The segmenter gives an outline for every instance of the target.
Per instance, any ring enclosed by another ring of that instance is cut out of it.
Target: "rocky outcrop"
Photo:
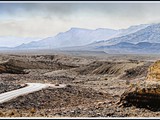
[[[27,59],[23,60],[14,59],[10,59],[1,63],[0,64],[0,73],[8,73],[21,74],[28,73],[23,70],[28,69],[48,69],[55,70],[64,69],[68,69],[77,67],[79,66],[74,65],[70,65],[62,63],[56,61],[52,61],[36,60],[31,60]]]
[[[10,63],[10,60],[2,63],[0,63],[0,73],[6,73],[19,74],[23,74],[28,73],[24,71],[24,68],[20,67]]]
[[[146,77],[148,73],[148,70],[149,66],[153,63],[149,62],[146,62],[148,63],[145,63],[142,65],[129,69],[125,70],[125,74],[122,75],[121,79],[125,79],[129,80],[143,77]]]
[[[124,106],[129,106],[133,105],[139,107],[147,108],[154,111],[160,110],[160,61],[157,61],[149,67],[147,77],[145,81],[141,81],[138,83],[132,84],[129,89],[122,94],[120,102]]]
[[[86,74],[104,75],[105,74],[119,76],[117,75],[122,75],[125,71],[134,67],[142,65],[142,63],[127,62],[123,63],[125,62],[113,62],[99,61],[95,61],[87,65],[81,67],[76,70],[78,73],[83,75]]]
[[[152,65],[149,67],[147,76],[147,80],[156,81],[160,81],[160,60],[157,61]]]
[[[76,67],[78,66],[71,65],[67,65],[59,62],[53,61],[36,60],[28,60],[30,59],[23,60],[13,59],[9,59],[8,61],[3,64],[6,64],[10,66],[15,66],[19,68],[30,69],[51,69],[55,70],[60,69],[67,69]]]
[[[121,96],[121,100],[120,100],[124,107],[125,106],[130,106],[135,105],[133,106],[147,108],[151,110],[160,110],[160,83],[156,84],[158,83],[148,82],[146,82],[139,85],[135,85],[134,87],[132,87],[128,90]]]

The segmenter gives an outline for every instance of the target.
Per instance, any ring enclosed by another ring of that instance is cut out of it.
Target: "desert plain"
[[[123,98],[126,92],[136,85],[143,84],[147,79],[148,70],[151,65],[156,61],[160,59],[160,55],[152,54],[108,54],[104,52],[88,51],[46,51],[22,51],[18,52],[14,51],[6,52],[5,51],[0,53],[0,93],[4,93],[10,91],[26,87],[26,83],[33,83],[54,84],[56,85],[65,84],[66,86],[62,88],[56,88],[48,87],[32,93],[22,95],[8,101],[0,103],[0,117],[48,117],[52,118],[63,117],[156,117],[160,116],[159,108],[154,108],[147,107],[149,103],[142,105],[144,106],[136,105],[123,105],[124,102],[122,98]],[[140,100],[139,98],[136,99]]]

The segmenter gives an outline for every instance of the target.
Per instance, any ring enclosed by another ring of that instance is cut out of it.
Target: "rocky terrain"
[[[0,93],[2,93],[14,90],[22,88],[26,86],[27,85],[21,84],[15,84],[14,82],[10,82],[2,81],[4,82],[0,82]]]
[[[159,96],[157,96],[157,91],[159,95],[158,84],[154,81],[148,80],[149,76],[153,76],[151,72],[155,73],[154,71],[150,71],[150,67],[156,65],[154,63],[160,56],[152,56],[154,57],[143,55],[145,56],[127,55],[116,55],[96,56],[87,56],[67,54],[34,55],[30,54],[0,54],[0,68],[2,67],[0,78],[0,93],[2,93],[23,87],[25,86],[25,83],[32,82],[43,83],[60,84],[62,83],[68,86],[64,88],[51,88],[43,89],[39,91],[18,97],[7,102],[0,104],[0,116],[3,117],[73,117],[155,117],[160,115],[159,106],[155,106],[155,104],[159,104],[158,102]],[[157,88],[155,93],[153,88]],[[149,104],[154,102],[154,104]]]

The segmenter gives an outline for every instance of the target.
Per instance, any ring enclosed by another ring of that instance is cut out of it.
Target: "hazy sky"
[[[160,3],[0,3],[0,36],[10,36],[33,37],[44,37],[53,36],[60,32],[63,32],[70,29],[72,27],[76,27],[93,29],[100,28],[110,28],[115,29],[126,28],[132,25],[149,23],[160,22]]]

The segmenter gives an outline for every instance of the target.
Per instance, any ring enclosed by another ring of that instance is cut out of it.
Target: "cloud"
[[[148,14],[152,13],[157,14],[160,9],[160,4],[156,3],[157,4],[151,3],[116,3],[118,4],[114,3],[1,3],[0,6],[0,10],[1,12],[7,14],[5,15],[18,16],[42,16],[46,16],[50,15],[50,16],[54,15],[59,16],[65,16],[82,13],[86,12],[87,13],[103,14],[104,15],[119,16],[138,17],[142,17],[147,15]]]
[[[158,3],[120,3],[63,3],[0,3],[0,29],[1,27],[0,35],[24,36],[35,37],[42,37],[53,36],[59,33],[67,30],[73,27],[77,27],[93,29],[100,28],[100,27],[105,28],[111,28],[116,29],[125,28],[137,24],[143,24],[156,22],[160,22],[160,18],[159,14],[160,8],[160,4]]]

